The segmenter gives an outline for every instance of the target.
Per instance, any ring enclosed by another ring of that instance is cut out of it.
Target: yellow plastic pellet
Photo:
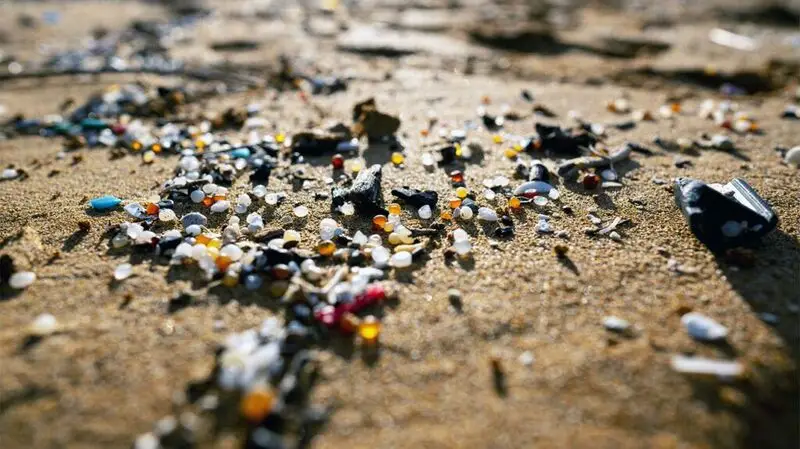
[[[391,160],[393,164],[398,165],[402,165],[405,159],[405,158],[402,153],[398,152],[393,152],[391,156]]]
[[[463,153],[463,150],[461,145],[459,144],[461,143],[455,143],[454,146],[455,150],[455,154],[457,157],[461,157]]]
[[[219,239],[215,238],[208,242],[208,243],[206,246],[215,248],[220,249],[222,245],[222,241]]]
[[[152,145],[151,150],[156,153],[160,153],[162,150],[162,146],[159,144],[157,143]]]
[[[368,316],[362,320],[358,327],[358,333],[361,338],[365,343],[371,344],[376,343],[380,334],[380,322],[373,316]]]
[[[204,147],[205,149],[206,144],[204,140],[198,138],[198,139],[195,140],[195,147],[202,150]]]
[[[356,173],[360,171],[363,168],[361,162],[359,161],[353,161],[350,167],[352,172]]]
[[[452,213],[449,211],[442,211],[440,214],[440,219],[445,220],[447,221],[452,220]]]
[[[388,210],[391,215],[399,215],[401,212],[401,207],[398,203],[393,203],[388,206]]]
[[[286,137],[284,133],[278,133],[275,137],[276,142],[280,144],[284,143]]]
[[[148,150],[142,154],[142,159],[143,163],[148,164],[154,162],[155,157],[155,153],[152,151]]]
[[[398,245],[402,243],[402,239],[400,235],[400,234],[393,232],[389,234],[388,239],[389,244],[394,245]]]
[[[392,232],[394,229],[394,223],[390,222],[388,222],[384,224],[382,229],[386,232]]]
[[[517,157],[518,153],[517,151],[512,148],[507,148],[504,152],[505,157],[509,159],[514,159]]]
[[[141,142],[137,141],[133,141],[131,145],[132,150],[135,151],[139,151],[141,150],[143,146]]]
[[[502,144],[504,140],[502,136],[498,134],[494,134],[496,135],[493,135],[493,142],[496,144]]]
[[[218,248],[211,247],[207,247],[206,252],[212,259],[216,260],[219,256],[220,252]]]
[[[206,245],[207,247],[208,243],[213,239],[211,237],[205,234],[199,234],[195,239],[198,244]]]
[[[456,190],[456,196],[461,199],[462,199],[466,198],[468,194],[468,190],[464,187],[458,187]]]

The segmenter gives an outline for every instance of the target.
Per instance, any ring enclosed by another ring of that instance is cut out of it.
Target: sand
[[[520,212],[514,239],[493,244],[477,224],[465,226],[476,239],[473,261],[447,263],[441,246],[432,251],[428,262],[403,275],[392,275],[387,284],[397,291],[398,303],[384,311],[380,358],[371,365],[356,346],[351,352],[322,349],[323,377],[313,401],[336,406],[330,423],[314,447],[597,447],[791,448],[798,442],[798,279],[800,263],[797,169],[784,165],[773,147],[797,145],[797,122],[779,119],[789,89],[777,89],[736,100],[759,119],[764,136],[732,136],[741,154],[703,150],[684,169],[674,166],[675,154],[636,155],[624,166],[623,189],[591,192],[563,187],[560,204],[546,207],[554,229],[568,231],[570,239],[535,234],[536,211]],[[176,411],[175,394],[209,371],[216,346],[229,332],[252,328],[277,310],[273,299],[241,289],[207,288],[202,281],[170,269],[164,260],[109,249],[105,227],[126,220],[123,210],[89,217],[85,199],[105,194],[143,201],[169,176],[177,158],[164,156],[145,166],[133,155],[111,160],[108,150],[81,150],[58,160],[59,140],[29,137],[0,141],[0,164],[22,166],[31,176],[26,180],[0,183],[0,253],[12,255],[19,266],[36,272],[39,280],[22,292],[3,291],[0,303],[0,447],[126,447],[158,419]],[[568,123],[567,112],[575,109],[592,121],[609,122],[620,119],[605,109],[605,102],[626,93],[634,107],[655,110],[673,93],[684,94],[687,112],[715,94],[710,90],[653,81],[645,88],[586,84],[587,78],[609,76],[620,68],[712,57],[722,65],[745,58],[720,48],[690,53],[681,45],[666,56],[608,61],[585,53],[507,55],[475,45],[450,27],[436,35],[462,43],[465,54],[439,54],[428,49],[399,60],[336,52],[334,37],[304,35],[295,22],[233,17],[225,13],[203,25],[196,41],[180,51],[192,58],[223,59],[202,50],[210,40],[251,34],[270,43],[254,52],[233,55],[232,61],[272,65],[278,52],[289,51],[330,71],[352,70],[359,75],[346,92],[312,98],[312,109],[293,93],[255,92],[221,95],[197,107],[211,111],[262,100],[274,130],[291,132],[324,119],[349,120],[351,105],[373,95],[382,110],[400,115],[409,144],[406,168],[391,167],[386,154],[365,153],[366,161],[384,164],[384,192],[401,184],[450,191],[448,178],[441,169],[429,174],[422,168],[420,132],[433,109],[444,124],[473,119],[483,96],[491,97],[490,111],[505,103],[523,109],[522,88],[560,115],[549,122]],[[682,176],[721,183],[742,176],[771,203],[782,221],[755,252],[756,267],[739,268],[714,255],[691,234],[668,189],[652,181]],[[10,53],[33,51],[39,39],[75,43],[97,22],[120,27],[133,17],[158,14],[158,6],[123,2],[127,16],[106,20],[117,5],[79,2],[5,6],[3,29],[12,31],[11,42],[1,48]],[[90,79],[70,78],[2,83],[0,101],[10,113],[49,114],[68,96],[80,100],[105,85],[138,79],[130,75]],[[650,142],[653,136],[694,138],[719,129],[688,112],[674,119],[641,124],[631,131],[610,131],[608,143]],[[670,356],[682,353],[737,360],[747,366],[746,378],[731,382],[686,377],[669,368]],[[692,341],[680,324],[680,312],[689,308],[707,315],[729,327],[728,346],[711,346]],[[311,207],[308,219],[290,226],[302,232],[304,248],[314,246],[318,221],[330,214],[328,201],[313,201],[313,191],[289,193],[291,201],[265,216],[273,226],[295,200]],[[467,185],[477,187],[486,176],[512,173],[513,167],[486,131],[471,134],[487,149],[484,163],[466,166]],[[17,32],[12,20],[19,11],[64,10],[63,28]],[[601,219],[626,218],[621,242],[584,235],[590,209]],[[26,327],[38,314],[54,314],[65,330],[34,345],[25,345]],[[635,16],[607,10],[588,10],[589,25],[636,22]],[[634,337],[622,338],[602,328],[603,317],[614,315],[632,322]],[[492,387],[490,358],[499,358],[507,377],[508,395],[501,398]],[[198,294],[197,303],[170,315],[167,301],[183,290]],[[115,265],[133,262],[135,276],[117,284],[110,280]],[[201,447],[236,447],[236,433],[202,440]],[[355,25],[397,8],[387,2],[379,9],[354,15]],[[708,18],[682,25],[700,37],[714,23]],[[463,292],[463,311],[454,310],[446,296],[451,287]],[[511,133],[533,133],[533,119],[508,124]],[[468,54],[478,55],[476,74],[459,73]],[[568,244],[569,266],[553,256],[553,245]],[[307,166],[317,178],[329,175],[328,165]],[[366,221],[344,220],[350,229],[370,229]],[[517,360],[528,351],[535,360],[527,367]],[[786,52],[771,46],[757,58]],[[668,269],[668,260],[676,259],[684,273]],[[81,220],[92,222],[88,234],[78,231]],[[777,317],[777,323],[764,322],[764,312]],[[568,216],[559,206],[569,205],[575,213]],[[286,187],[276,179],[269,189]]]

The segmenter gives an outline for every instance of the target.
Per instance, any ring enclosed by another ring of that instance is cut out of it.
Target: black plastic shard
[[[383,202],[381,188],[381,167],[378,163],[369,168],[361,170],[351,186],[348,188],[336,187],[332,189],[332,208],[335,209],[348,201],[352,202],[355,206],[357,211],[362,214],[389,214],[383,207]]]
[[[778,217],[766,201],[757,194],[753,188],[742,179],[736,178],[726,185],[716,188],[697,180],[682,178],[675,182],[675,198],[678,206],[686,218],[693,233],[712,250],[719,250],[753,243],[774,229],[778,222]]]
[[[435,208],[438,201],[438,192],[430,190],[423,191],[405,186],[400,188],[391,190],[391,194],[408,205],[418,208],[428,204],[431,208]]]
[[[541,142],[541,149],[545,151],[551,151],[557,153],[578,155],[582,154],[582,149],[587,148],[596,143],[597,139],[593,134],[585,132],[572,132],[571,130],[555,126],[546,125],[541,123],[536,123],[535,128]],[[531,151],[536,148],[526,148],[526,151]]]

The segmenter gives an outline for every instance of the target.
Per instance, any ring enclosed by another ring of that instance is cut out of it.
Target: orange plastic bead
[[[422,129],[420,132],[421,136],[423,137],[427,137],[429,135],[429,131],[426,129]]]
[[[681,104],[677,102],[673,102],[670,106],[671,110],[675,113],[679,113],[681,110]]]
[[[151,148],[153,152],[158,153],[159,153],[162,151],[162,147],[160,144],[156,143],[157,144],[153,144]]]
[[[451,172],[450,173],[451,181],[454,183],[459,183],[464,182],[464,177],[463,173],[459,170],[455,170]]]
[[[214,202],[214,201],[213,197],[209,197],[207,196],[202,200],[202,204],[207,207],[210,207]]]
[[[131,144],[131,147],[134,151],[138,151],[142,149],[143,145],[139,141],[135,141]]]
[[[374,216],[372,221],[375,226],[381,228],[383,228],[387,222],[387,217],[383,215],[377,215],[375,216]]]
[[[149,215],[156,215],[158,214],[160,209],[159,209],[158,205],[157,205],[153,203],[147,203],[145,210],[145,212]]]
[[[242,398],[240,410],[243,416],[248,420],[255,422],[263,420],[270,412],[274,403],[274,396],[271,391],[265,388],[258,388],[249,392]]]
[[[508,201],[508,206],[513,209],[517,209],[521,207],[521,201],[516,197],[511,197]]]
[[[225,200],[226,198],[226,196],[224,195],[214,195],[213,197],[213,201],[215,202]]]
[[[205,234],[199,234],[195,239],[198,244],[206,245],[213,239]]]
[[[453,209],[460,207],[461,203],[462,202],[460,198],[451,198],[449,201],[449,207]]]
[[[226,271],[229,266],[231,265],[232,261],[229,257],[225,256],[219,256],[216,260],[215,262],[217,266],[220,271]]]
[[[388,210],[390,214],[395,215],[399,215],[401,212],[401,207],[398,203],[393,203],[388,206]]]
[[[447,221],[452,220],[452,213],[449,211],[442,211],[440,214],[440,218]]]

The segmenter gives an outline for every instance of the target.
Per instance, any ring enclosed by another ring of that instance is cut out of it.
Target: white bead
[[[453,247],[457,254],[462,255],[462,256],[468,254],[471,250],[471,245],[469,241],[465,240],[461,240],[454,242]]]
[[[478,211],[478,218],[481,220],[493,222],[498,220],[499,218],[497,214],[493,209],[486,207],[481,207]]]
[[[58,326],[57,319],[53,315],[45,313],[36,317],[29,327],[30,333],[36,336],[44,336],[52,334],[57,330]]]
[[[308,215],[309,211],[307,207],[302,205],[298,206],[296,206],[293,210],[294,215],[300,218],[306,217]]]
[[[266,194],[267,195],[263,198],[265,199],[265,203],[269,205],[276,205],[278,202],[278,195],[274,193]]]
[[[32,284],[36,279],[36,275],[34,272],[26,271],[18,272],[11,275],[9,279],[9,284],[12,288],[17,289],[22,289],[26,288]]]
[[[119,281],[129,278],[133,273],[133,266],[129,263],[124,263],[117,266],[114,271],[113,276],[115,280]]]
[[[170,209],[161,209],[159,212],[159,220],[165,222],[169,222],[177,220],[177,217],[174,211]]]
[[[389,262],[391,254],[389,250],[383,246],[379,246],[372,249],[371,256],[374,262],[378,266],[384,266]]]
[[[283,237],[284,242],[300,241],[301,240],[301,236],[299,232],[295,230],[285,230],[283,236]]]
[[[452,232],[453,237],[454,241],[465,241],[469,239],[468,235],[466,231],[460,228],[457,229]]]
[[[243,250],[236,245],[232,244],[228,244],[221,248],[219,255],[222,257],[226,257],[233,261],[237,261],[241,258],[243,254]]]
[[[221,213],[227,211],[230,207],[230,202],[225,200],[215,202],[210,208],[210,211],[214,213]]]
[[[464,206],[459,209],[459,217],[464,219],[467,220],[471,220],[474,214],[471,208],[467,206]]]
[[[410,266],[412,262],[412,256],[410,252],[406,251],[401,251],[391,256],[390,261],[390,265],[396,268],[402,268]]]
[[[728,332],[727,328],[713,320],[699,313],[693,312],[682,315],[681,322],[687,330],[691,337],[703,341],[716,341],[726,339]]]

